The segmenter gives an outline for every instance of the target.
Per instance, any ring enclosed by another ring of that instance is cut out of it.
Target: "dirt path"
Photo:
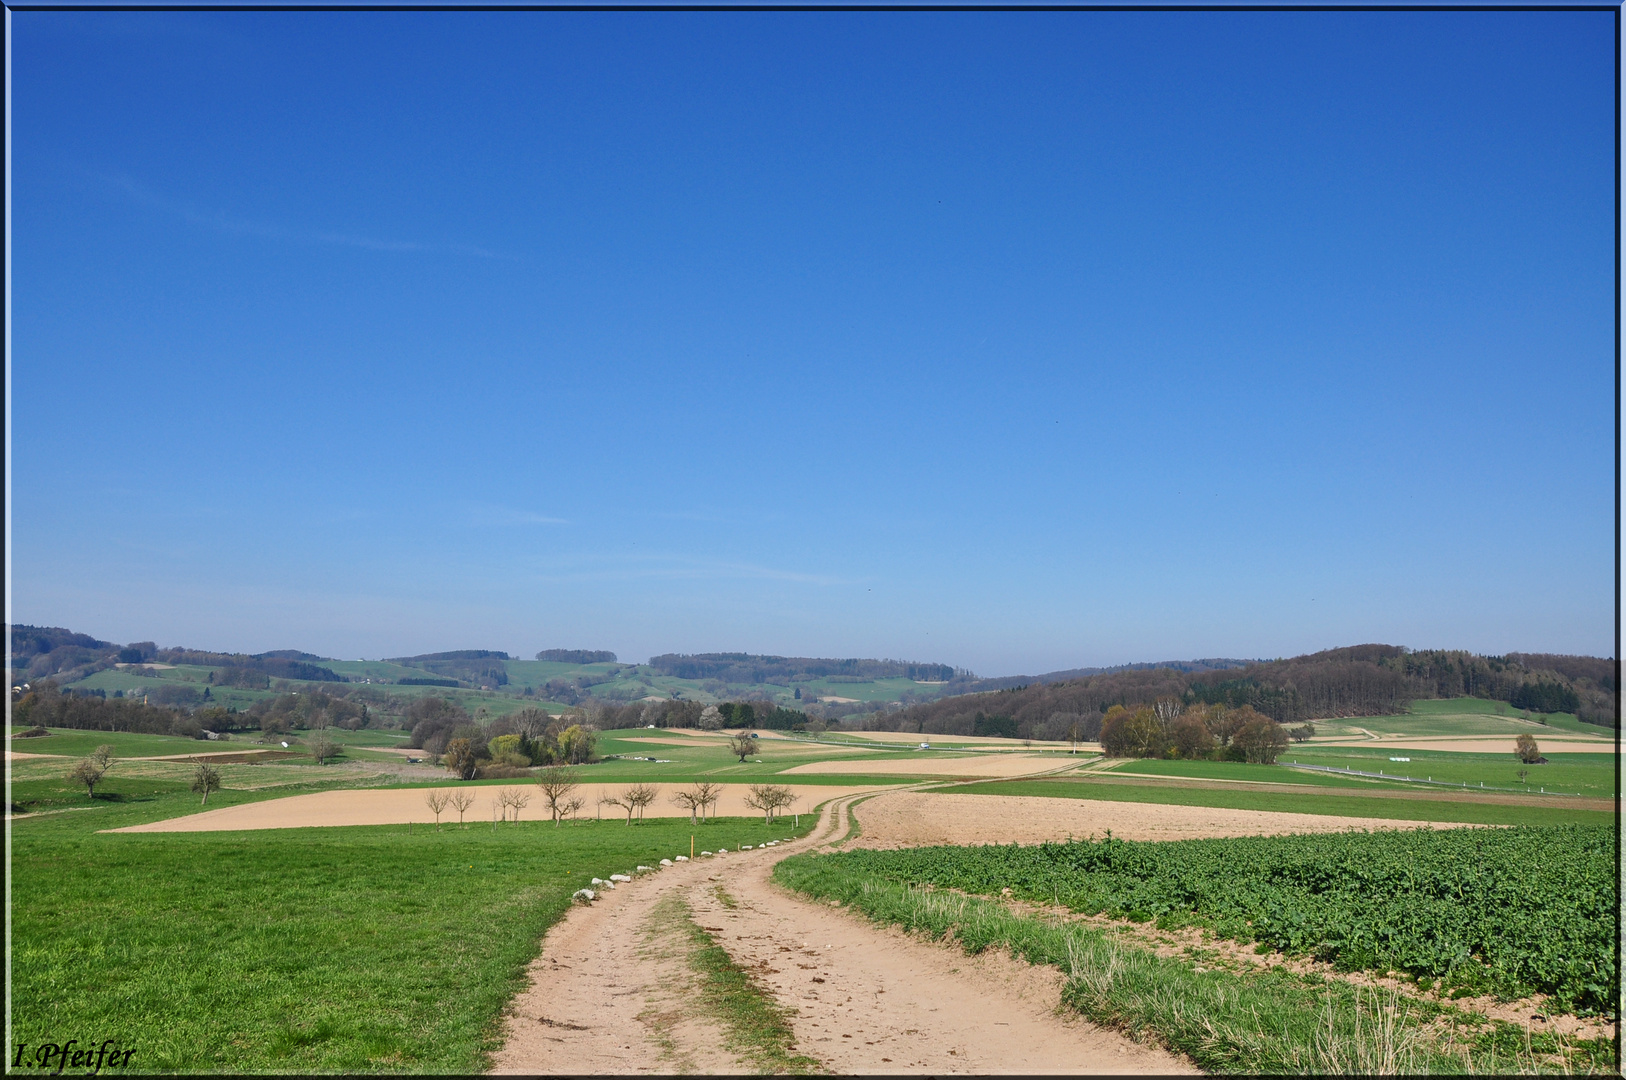
[[[749,1072],[722,1052],[719,1032],[684,1008],[681,973],[661,947],[655,908],[679,895],[737,965],[749,971],[784,1006],[794,1008],[795,1049],[839,1073],[988,1073],[1115,1074],[1196,1072],[1186,1061],[1059,1013],[1061,975],[1000,956],[968,957],[955,948],[918,941],[837,909],[799,899],[768,880],[777,860],[839,838],[847,831],[849,797],[833,802],[810,839],[684,863],[618,888],[590,907],[574,909],[546,935],[542,954],[531,968],[532,985],[513,1002],[505,1045],[493,1058],[493,1072],[505,1073]]]

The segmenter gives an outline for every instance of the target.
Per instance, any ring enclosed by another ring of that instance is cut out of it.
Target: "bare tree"
[[[425,794],[425,803],[435,816],[436,830],[440,830],[440,818],[448,804],[450,793],[442,789],[432,789]]]
[[[770,824],[776,810],[793,802],[795,797],[787,787],[762,784],[752,784],[745,799],[745,805],[750,808],[763,811],[765,815],[765,822]]]
[[[68,775],[69,779],[86,786],[87,790],[87,797],[94,799],[94,787],[101,781],[109,766],[99,763],[93,754],[79,762]]]
[[[737,755],[742,763],[751,755],[756,752],[756,745],[758,740],[754,740],[748,732],[743,732],[730,737],[729,749],[733,754]]]
[[[338,745],[321,729],[310,741],[310,752],[318,764],[323,764],[338,753]]]
[[[101,744],[96,747],[89,757],[105,770],[111,767],[114,759],[114,746],[107,744]]]
[[[579,811],[585,806],[586,800],[579,796],[574,796],[563,801],[560,805],[560,810],[562,815],[574,818]]]
[[[655,801],[659,791],[658,787],[646,783],[636,785],[628,789],[623,796],[632,806],[635,810],[639,821],[643,819],[645,808]]]
[[[701,817],[704,821],[709,815],[709,811],[719,802],[723,789],[722,785],[709,781],[700,781],[695,784],[693,789],[701,804]]]
[[[556,827],[560,821],[562,804],[572,795],[579,783],[574,774],[567,768],[560,766],[550,766],[542,770],[536,776],[535,782],[550,813],[550,816]]]
[[[200,805],[206,805],[210,793],[221,788],[221,777],[218,770],[206,763],[193,759],[194,775],[191,785],[191,791],[202,794],[202,801]]]
[[[691,825],[696,824],[697,814],[705,805],[697,788],[677,791],[672,797],[672,802],[679,807],[689,809],[691,813]]]
[[[520,811],[528,805],[531,800],[530,794],[515,789],[511,792],[508,804],[513,808],[513,821],[518,823]]]
[[[468,738],[457,738],[449,741],[443,754],[443,762],[447,768],[463,780],[473,780],[476,776],[478,771],[477,752]]]
[[[465,814],[475,805],[476,797],[474,793],[466,789],[460,789],[450,794],[450,806],[458,812],[460,825],[467,826],[464,822]]]
[[[626,810],[627,814],[627,824],[631,826],[633,814],[637,804],[633,801],[630,789],[618,796],[609,794],[602,795],[599,800],[599,806],[613,805]]]

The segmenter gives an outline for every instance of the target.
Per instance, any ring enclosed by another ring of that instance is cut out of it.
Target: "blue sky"
[[[1614,21],[1611,13],[1216,13],[570,14],[14,13],[12,619],[167,645],[373,657],[452,648],[612,648],[622,655],[723,650],[935,660],[996,674],[1177,657],[1286,655],[1352,643],[1613,654]]]

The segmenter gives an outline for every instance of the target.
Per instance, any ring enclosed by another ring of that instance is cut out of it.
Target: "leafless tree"
[[[323,764],[338,753],[338,745],[321,730],[312,738],[309,745],[311,754],[318,764]]]
[[[518,823],[520,811],[528,805],[531,800],[530,794],[515,789],[510,793],[509,804],[513,810],[513,820]]]
[[[440,831],[440,818],[447,806],[450,798],[450,793],[442,789],[432,789],[425,794],[425,803],[435,816],[436,830]]]
[[[560,811],[563,816],[567,816],[574,819],[577,814],[586,804],[586,800],[579,796],[574,796],[563,801],[560,805]]]
[[[635,810],[639,821],[642,821],[645,808],[655,801],[658,795],[658,787],[648,784],[639,784],[627,789],[623,796]]]
[[[701,803],[701,817],[703,821],[709,816],[714,816],[712,810],[719,801],[723,790],[722,785],[711,781],[700,781],[695,784],[693,789]]]
[[[475,805],[476,797],[474,793],[466,789],[460,789],[450,794],[450,806],[458,812],[460,825],[467,826],[464,822],[465,814]]]
[[[535,782],[549,811],[552,820],[557,827],[560,821],[562,804],[572,795],[579,783],[575,776],[568,768],[561,766],[551,766],[542,770],[536,776]]]
[[[787,787],[762,784],[752,784],[745,799],[745,805],[750,808],[764,811],[766,823],[771,823],[775,812],[782,807],[790,804],[796,798]]]
[[[754,740],[748,732],[742,732],[729,738],[729,750],[738,757],[742,763],[751,755],[756,752],[758,740]]]
[[[218,770],[206,763],[193,759],[194,773],[191,790],[202,795],[202,801],[200,805],[206,805],[209,794],[221,787],[221,777]]]
[[[696,824],[697,813],[704,805],[698,791],[694,789],[676,791],[672,797],[672,802],[679,807],[689,809],[691,814],[691,825]]]
[[[96,761],[96,755],[92,755],[74,766],[72,773],[68,773],[68,779],[79,784],[85,784],[85,794],[93,800],[96,795],[96,786],[101,783],[101,777],[107,775],[107,766]]]

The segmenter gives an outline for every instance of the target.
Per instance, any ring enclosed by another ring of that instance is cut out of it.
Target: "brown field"
[[[1164,840],[1343,831],[1465,827],[1457,824],[1169,805],[1060,798],[898,791],[870,798],[856,809],[862,828],[858,845],[891,848],[930,845],[1002,843],[1033,843],[1112,835],[1125,840]]]
[[[234,806],[112,831],[121,832],[174,832],[229,831],[331,826],[433,823],[434,817],[424,801],[428,788],[373,788],[319,792]],[[538,788],[531,784],[468,786],[478,799],[466,818],[471,823],[489,823],[500,789],[517,790],[531,795],[530,804],[520,813],[523,819],[536,820],[547,816]],[[835,798],[878,789],[864,786],[788,785],[799,800],[784,813],[808,813],[817,805]],[[743,805],[750,786],[743,784],[725,784],[723,797],[714,811],[718,816],[751,816],[759,813]],[[587,801],[579,816],[591,819],[598,815],[597,799],[604,794],[619,794],[631,784],[581,784],[573,794]],[[661,790],[658,799],[644,811],[651,818],[688,817],[688,811],[672,804],[671,795],[687,783],[655,784]],[[624,811],[607,805],[602,816],[608,819],[624,818]],[[442,814],[442,824],[458,821],[455,811]]]

